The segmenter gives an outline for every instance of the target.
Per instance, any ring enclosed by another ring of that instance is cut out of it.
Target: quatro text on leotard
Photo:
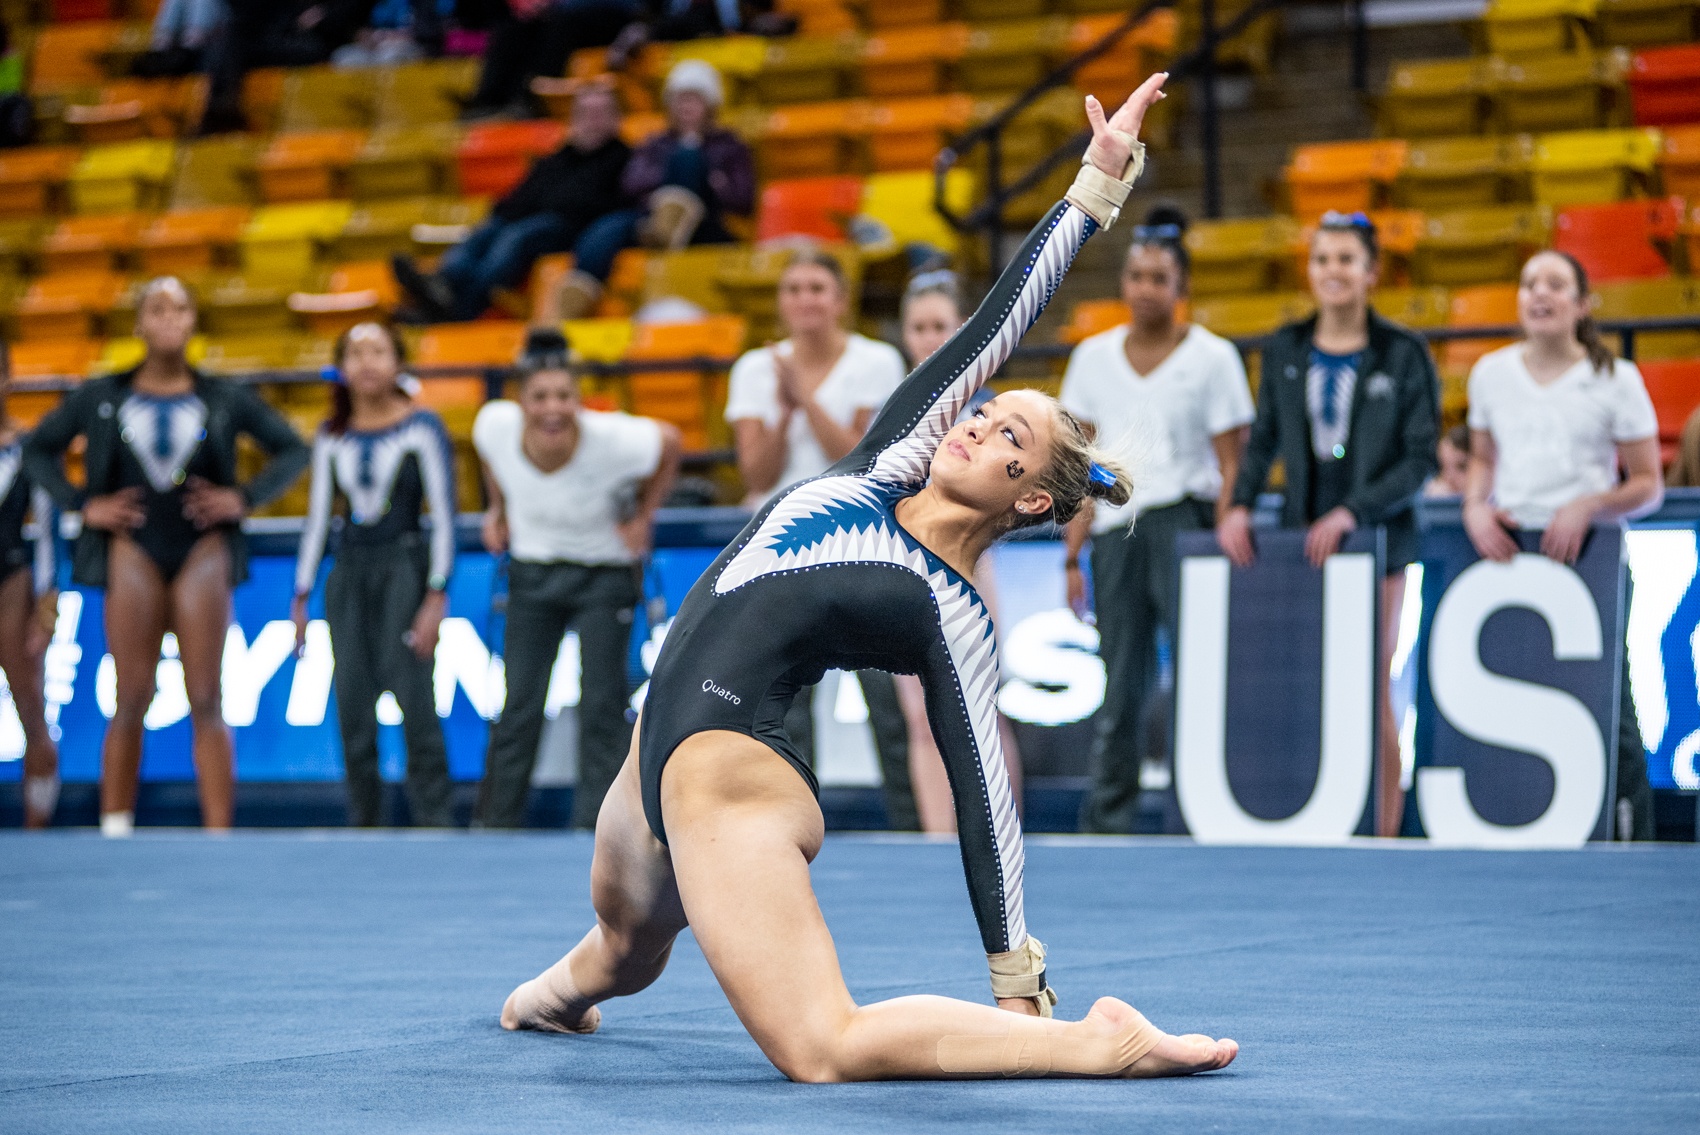
[[[726,689],[715,684],[712,679],[705,679],[702,685],[702,690],[725,699],[735,705],[741,704],[741,698]]]

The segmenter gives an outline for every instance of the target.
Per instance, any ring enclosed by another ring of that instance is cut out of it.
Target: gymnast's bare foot
[[[563,958],[538,977],[521,984],[508,997],[501,1012],[500,1023],[505,1030],[531,1030],[584,1035],[594,1033],[600,1025],[601,1015],[598,1006],[585,1004],[579,997],[572,980],[567,958]]]
[[[1134,1052],[1146,1048],[1151,1033],[1158,1033],[1160,1039],[1140,1056],[1115,1074],[1124,1078],[1152,1078],[1187,1075],[1220,1069],[1231,1063],[1238,1053],[1237,1041],[1225,1038],[1218,1040],[1197,1033],[1179,1036],[1162,1033],[1131,1006],[1115,998],[1105,997],[1098,1000],[1082,1022],[1116,1035],[1118,1042],[1129,1044]]]

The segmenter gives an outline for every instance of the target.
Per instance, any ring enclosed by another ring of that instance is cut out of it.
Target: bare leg
[[[638,731],[634,729],[632,747],[598,814],[591,877],[592,899],[598,922],[575,947],[544,973],[513,990],[502,1009],[503,1028],[579,1033],[594,1032],[601,1020],[597,1002],[642,991],[661,976],[676,937],[686,924],[667,851],[650,831],[643,810],[636,752]]]
[[[143,720],[154,696],[161,644],[166,627],[167,590],[157,567],[141,548],[126,536],[114,535],[109,543],[105,613],[108,647],[114,659],[116,685],[115,712],[106,730],[102,752],[101,816],[131,815],[134,811],[142,750]]]
[[[1221,1068],[1238,1053],[1235,1042],[1163,1034],[1125,1003],[1105,998],[1080,1022],[1028,1017],[984,1005],[931,996],[905,997],[858,1008],[844,985],[834,946],[810,886],[808,868],[825,835],[820,810],[800,778],[773,751],[743,735],[714,731],[692,737],[670,758],[662,781],[662,800],[680,895],[696,939],[738,1015],[769,1059],[792,1080],[808,1081],[1061,1075],[1133,1077],[1182,1074]]]
[[[230,568],[228,546],[222,534],[210,533],[200,538],[170,587],[170,623],[178,639],[192,727],[193,753],[204,828],[225,829],[232,827],[234,804],[234,767],[231,735],[222,715],[221,679],[223,651],[231,615]]]
[[[30,570],[18,569],[0,582],[0,671],[4,672],[24,733],[25,827],[35,829],[47,827],[52,821],[52,808],[38,809],[32,805],[30,784],[43,784],[56,793],[58,763],[56,747],[48,731],[44,711],[42,653],[29,649],[33,636],[31,625],[36,617],[36,602]]]
[[[1405,592],[1405,575],[1400,572],[1384,578],[1382,588],[1381,621],[1381,646],[1378,675],[1380,684],[1380,740],[1378,756],[1376,831],[1380,837],[1393,837],[1399,835],[1404,809],[1404,794],[1401,784],[1401,763],[1398,724],[1394,717],[1391,696],[1391,662],[1397,639]]]

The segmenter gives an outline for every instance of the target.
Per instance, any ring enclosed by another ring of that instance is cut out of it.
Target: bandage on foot
[[[529,1030],[584,1035],[594,1033],[599,1027],[601,1019],[600,1009],[582,996],[572,978],[568,957],[564,957],[538,977],[519,985],[509,996],[503,1006],[500,1021],[503,1028],[510,1030]]]
[[[1100,999],[1083,1021],[1068,1023],[1013,1018],[1002,1035],[945,1036],[937,1043],[937,1062],[942,1073],[955,1076],[1025,1078],[1056,1076],[1143,1078],[1183,1075],[1222,1068],[1237,1055],[1237,1044],[1231,1040],[1215,1041],[1203,1036],[1175,1037],[1160,1031],[1131,1006],[1111,998]]]

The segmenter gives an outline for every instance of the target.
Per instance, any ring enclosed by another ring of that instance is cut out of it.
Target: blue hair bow
[[[1089,466],[1088,476],[1089,480],[1106,487],[1113,488],[1117,482],[1117,477],[1112,471],[1096,462],[1092,462]]]

